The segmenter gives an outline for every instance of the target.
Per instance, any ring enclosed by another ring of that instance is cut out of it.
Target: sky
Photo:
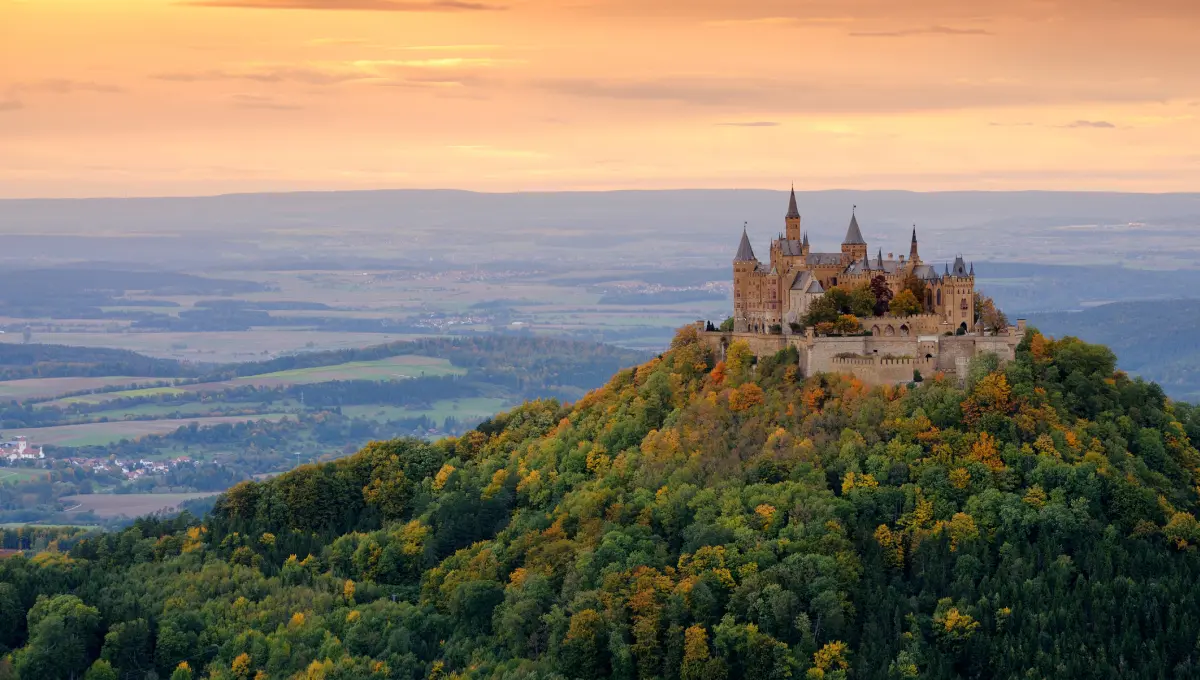
[[[0,197],[154,196],[263,191],[401,188],[453,188],[489,191],[721,188],[819,189],[1200,191],[1200,3],[1191,0],[348,0],[0,0]]]

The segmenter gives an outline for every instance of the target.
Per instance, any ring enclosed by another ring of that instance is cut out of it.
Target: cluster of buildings
[[[838,252],[813,251],[807,230],[801,228],[802,220],[793,188],[784,220],[784,231],[770,243],[769,258],[765,263],[756,257],[745,229],[733,260],[733,327],[732,331],[705,330],[705,339],[721,352],[734,340],[746,341],[755,353],[766,356],[793,345],[799,353],[801,369],[808,375],[823,372],[850,373],[872,384],[909,382],[917,375],[938,372],[965,374],[966,364],[979,353],[994,353],[1002,360],[1011,360],[1024,332],[1024,321],[1004,329],[985,330],[975,319],[975,270],[960,257],[938,269],[921,258],[915,226],[907,255],[884,257],[881,247],[872,258],[854,210]],[[847,336],[819,335],[803,322],[812,304],[836,286],[846,290],[882,282],[894,296],[911,289],[914,278],[924,291],[919,313],[902,316],[886,314],[858,319],[863,332]]]
[[[186,455],[163,461],[155,461],[143,459],[135,460],[111,460],[103,458],[87,458],[75,457],[63,459],[68,464],[94,472],[105,473],[118,473],[128,480],[136,480],[143,477],[164,474],[181,465],[191,464],[192,459]]]
[[[23,461],[41,460],[45,458],[45,454],[41,446],[35,449],[28,444],[26,437],[22,436],[18,436],[8,441],[0,442],[0,459],[4,460],[11,464]]]

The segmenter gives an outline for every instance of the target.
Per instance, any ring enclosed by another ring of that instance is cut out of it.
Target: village
[[[0,442],[0,463],[9,467],[50,469],[52,462],[59,462],[96,473],[104,473],[121,476],[130,481],[149,476],[164,474],[182,465],[190,465],[194,461],[188,456],[181,456],[162,461],[145,459],[129,460],[122,460],[114,458],[75,457],[47,459],[43,446],[32,447],[25,436],[16,436],[8,440]]]

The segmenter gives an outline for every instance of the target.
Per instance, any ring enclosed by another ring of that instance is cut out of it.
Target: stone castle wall
[[[756,356],[772,355],[790,345],[796,347],[799,355],[799,366],[805,376],[821,373],[842,373],[851,374],[871,385],[911,382],[915,369],[925,377],[941,372],[964,377],[969,361],[981,353],[995,353],[1003,362],[1015,359],[1015,348],[1024,335],[1024,321],[1019,324],[996,336],[976,334],[958,336],[940,335],[818,337],[807,335],[778,335],[751,333],[702,332],[701,336],[721,358],[731,342],[745,341]]]

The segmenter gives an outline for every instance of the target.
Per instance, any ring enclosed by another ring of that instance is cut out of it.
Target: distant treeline
[[[200,295],[234,295],[266,291],[267,287],[259,283],[241,280],[211,278],[171,272],[144,272],[95,269],[65,269],[4,270],[0,275],[0,315],[21,318],[113,318],[100,311],[103,306],[125,306],[124,296],[130,292],[161,296]]]
[[[0,343],[0,380],[64,377],[94,377],[117,376],[167,378],[196,377],[203,371],[198,365],[166,359],[152,358],[129,350],[38,344],[23,345]]]
[[[603,295],[597,303],[603,305],[664,305],[704,301],[720,301],[728,298],[727,294],[706,290],[678,290],[647,293],[610,292]]]

